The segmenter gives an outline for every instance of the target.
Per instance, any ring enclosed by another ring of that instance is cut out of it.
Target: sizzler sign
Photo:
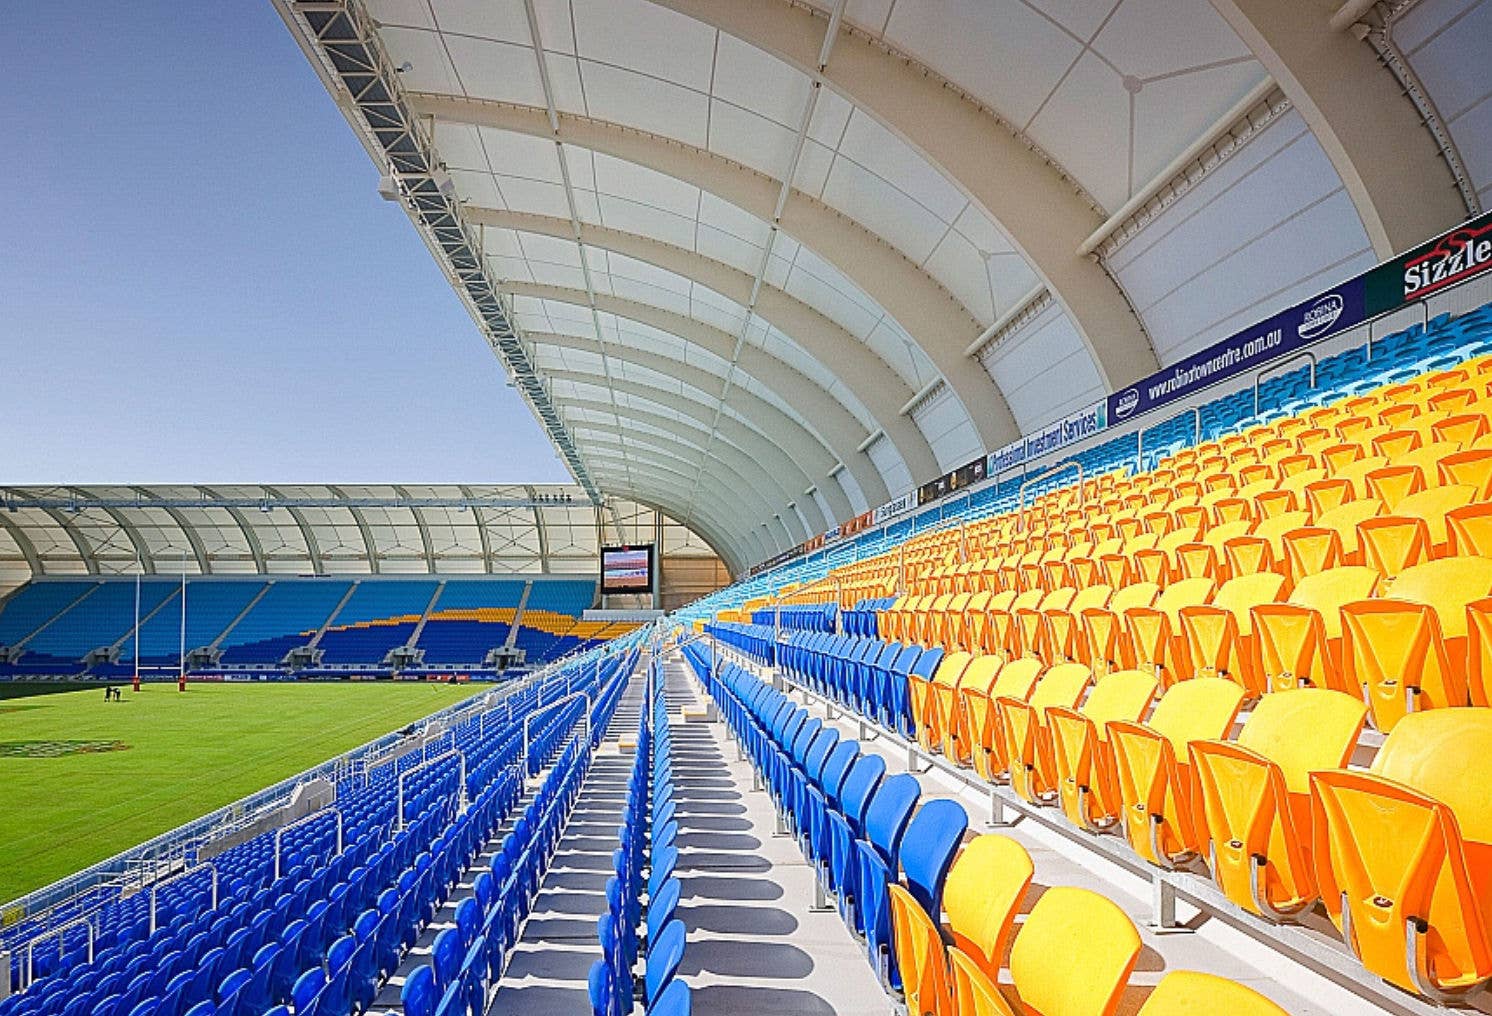
[[[1408,300],[1417,299],[1468,278],[1492,267],[1492,222],[1482,228],[1457,230],[1446,236],[1429,251],[1405,263],[1403,271],[1403,299]]]

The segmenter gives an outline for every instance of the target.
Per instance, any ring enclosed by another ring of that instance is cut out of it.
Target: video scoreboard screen
[[[649,544],[636,546],[614,546],[601,548],[601,591],[603,595],[627,593],[645,593],[653,590],[654,546]]]

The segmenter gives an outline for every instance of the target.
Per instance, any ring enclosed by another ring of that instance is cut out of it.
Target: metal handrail
[[[1308,360],[1310,369],[1310,385],[1311,389],[1316,389],[1317,359],[1316,354],[1306,349],[1285,360],[1260,369],[1255,375],[1253,387],[1254,391],[1254,414],[1256,418],[1260,411],[1260,393],[1262,379],[1266,376],[1274,373],[1303,359]]]
[[[404,813],[405,798],[404,791],[404,781],[408,776],[455,756],[460,762],[460,778],[458,799],[464,801],[466,776],[466,757],[464,752],[453,748],[435,757],[423,761],[399,774],[397,778],[397,817],[399,830],[406,828]]]
[[[1051,466],[1039,473],[1023,481],[1018,490],[1017,532],[1026,530],[1025,506],[1025,493],[1030,486],[1069,468],[1075,468],[1078,475],[1078,508],[1082,507],[1085,498],[1084,483],[1084,470],[1080,461],[1072,457]]]
[[[80,925],[87,928],[88,957],[90,964],[94,958],[96,932],[91,915],[77,918],[35,937],[26,943],[25,980],[21,988],[24,992],[34,981],[34,951],[36,943],[52,937],[60,936],[69,930]],[[8,967],[0,973],[8,979],[10,973]],[[154,930],[154,909],[152,896],[152,930]],[[59,937],[59,958],[62,954],[63,944]]]
[[[526,779],[529,771],[531,739],[530,732],[530,723],[541,712],[547,712],[575,699],[584,699],[586,706],[582,718],[588,740],[590,735],[590,719],[593,702],[589,692],[572,692],[545,706],[534,710],[524,717],[523,726],[523,773]]]
[[[344,850],[344,820],[340,809],[333,805],[311,813],[295,821],[276,829],[274,840],[274,875],[277,880],[281,875],[281,846],[284,832],[332,813],[336,816],[337,840],[337,855],[340,856]]]
[[[149,926],[152,934],[157,930],[157,894],[160,888],[167,884],[184,878],[204,869],[211,871],[212,909],[216,910],[218,903],[218,874],[215,864],[210,861],[203,861],[184,870],[152,884],[150,888],[149,909]]]

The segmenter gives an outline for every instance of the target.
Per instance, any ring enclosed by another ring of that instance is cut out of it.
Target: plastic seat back
[[[1370,773],[1339,771],[1317,773],[1312,778],[1317,871],[1326,908],[1356,955],[1372,973],[1442,1004],[1455,1002],[1492,977],[1492,797],[1482,773],[1482,762],[1492,750],[1492,709],[1446,709],[1404,717],[1381,747]]]
[[[1119,802],[1107,725],[1112,721],[1139,721],[1154,698],[1158,683],[1153,675],[1136,670],[1112,673],[1097,684],[1079,709],[1055,706],[1046,710],[1046,722],[1050,732],[1059,805],[1072,823],[1099,833],[1116,821]]]
[[[900,849],[900,863],[909,891],[929,915],[940,917],[943,886],[955,852],[968,826],[968,816],[962,806],[953,800],[939,799],[928,802],[920,808],[907,825]]]
[[[1309,773],[1342,767],[1350,756],[1365,720],[1366,706],[1343,693],[1322,689],[1298,689],[1266,696],[1255,707],[1236,741],[1195,741],[1189,746],[1198,802],[1210,842],[1212,875],[1226,895],[1240,906],[1272,919],[1282,919],[1306,909],[1317,897],[1310,862]]]
[[[1111,720],[1107,725],[1109,745],[1115,760],[1115,780],[1124,832],[1134,850],[1151,863],[1171,868],[1199,852],[1200,836],[1192,805],[1189,746],[1193,741],[1222,739],[1231,729],[1245,695],[1238,684],[1219,678],[1199,678],[1175,685],[1160,698],[1147,724]]]
[[[1028,1011],[1065,1016],[1113,1016],[1141,950],[1141,939],[1130,918],[1115,903],[1090,890],[1060,886],[1049,888],[1036,903],[1015,938],[1010,957],[1010,975]],[[1073,963],[1080,963],[1081,975],[1076,977]]]
[[[1370,709],[1373,723],[1377,730],[1388,732],[1406,713],[1432,708],[1467,704],[1464,680],[1453,670],[1441,634],[1438,616],[1431,606],[1394,599],[1361,601],[1342,607],[1343,627],[1342,662],[1343,678],[1349,687],[1357,688]]]
[[[893,883],[889,886],[895,958],[908,1011],[923,1016],[956,1016],[949,983],[947,954],[936,923],[913,895],[901,886]]]
[[[986,973],[977,960],[960,949],[954,947],[947,950],[950,967],[954,1011],[961,1016],[1013,1016],[1011,1009],[1000,993],[993,976]]]
[[[1015,840],[995,834],[983,834],[968,842],[953,862],[945,883],[943,906],[952,943],[975,960],[979,967],[992,977],[997,976],[1004,959],[1015,916],[1034,874],[1034,868],[1029,853]]]
[[[865,811],[863,826],[864,835],[879,851],[890,869],[894,871],[898,860],[903,835],[921,792],[921,786],[916,777],[905,772],[887,777],[881,781]]]

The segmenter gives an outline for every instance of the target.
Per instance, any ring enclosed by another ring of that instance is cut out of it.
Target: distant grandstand
[[[450,674],[490,676],[543,664],[635,629],[636,621],[582,621],[581,614],[595,601],[596,581],[579,579],[227,578],[192,578],[187,581],[112,579],[40,579],[19,588],[0,604],[0,678],[126,678],[140,670],[146,677],[175,676],[183,669],[192,677],[312,677]],[[135,622],[138,585],[140,624]]]

